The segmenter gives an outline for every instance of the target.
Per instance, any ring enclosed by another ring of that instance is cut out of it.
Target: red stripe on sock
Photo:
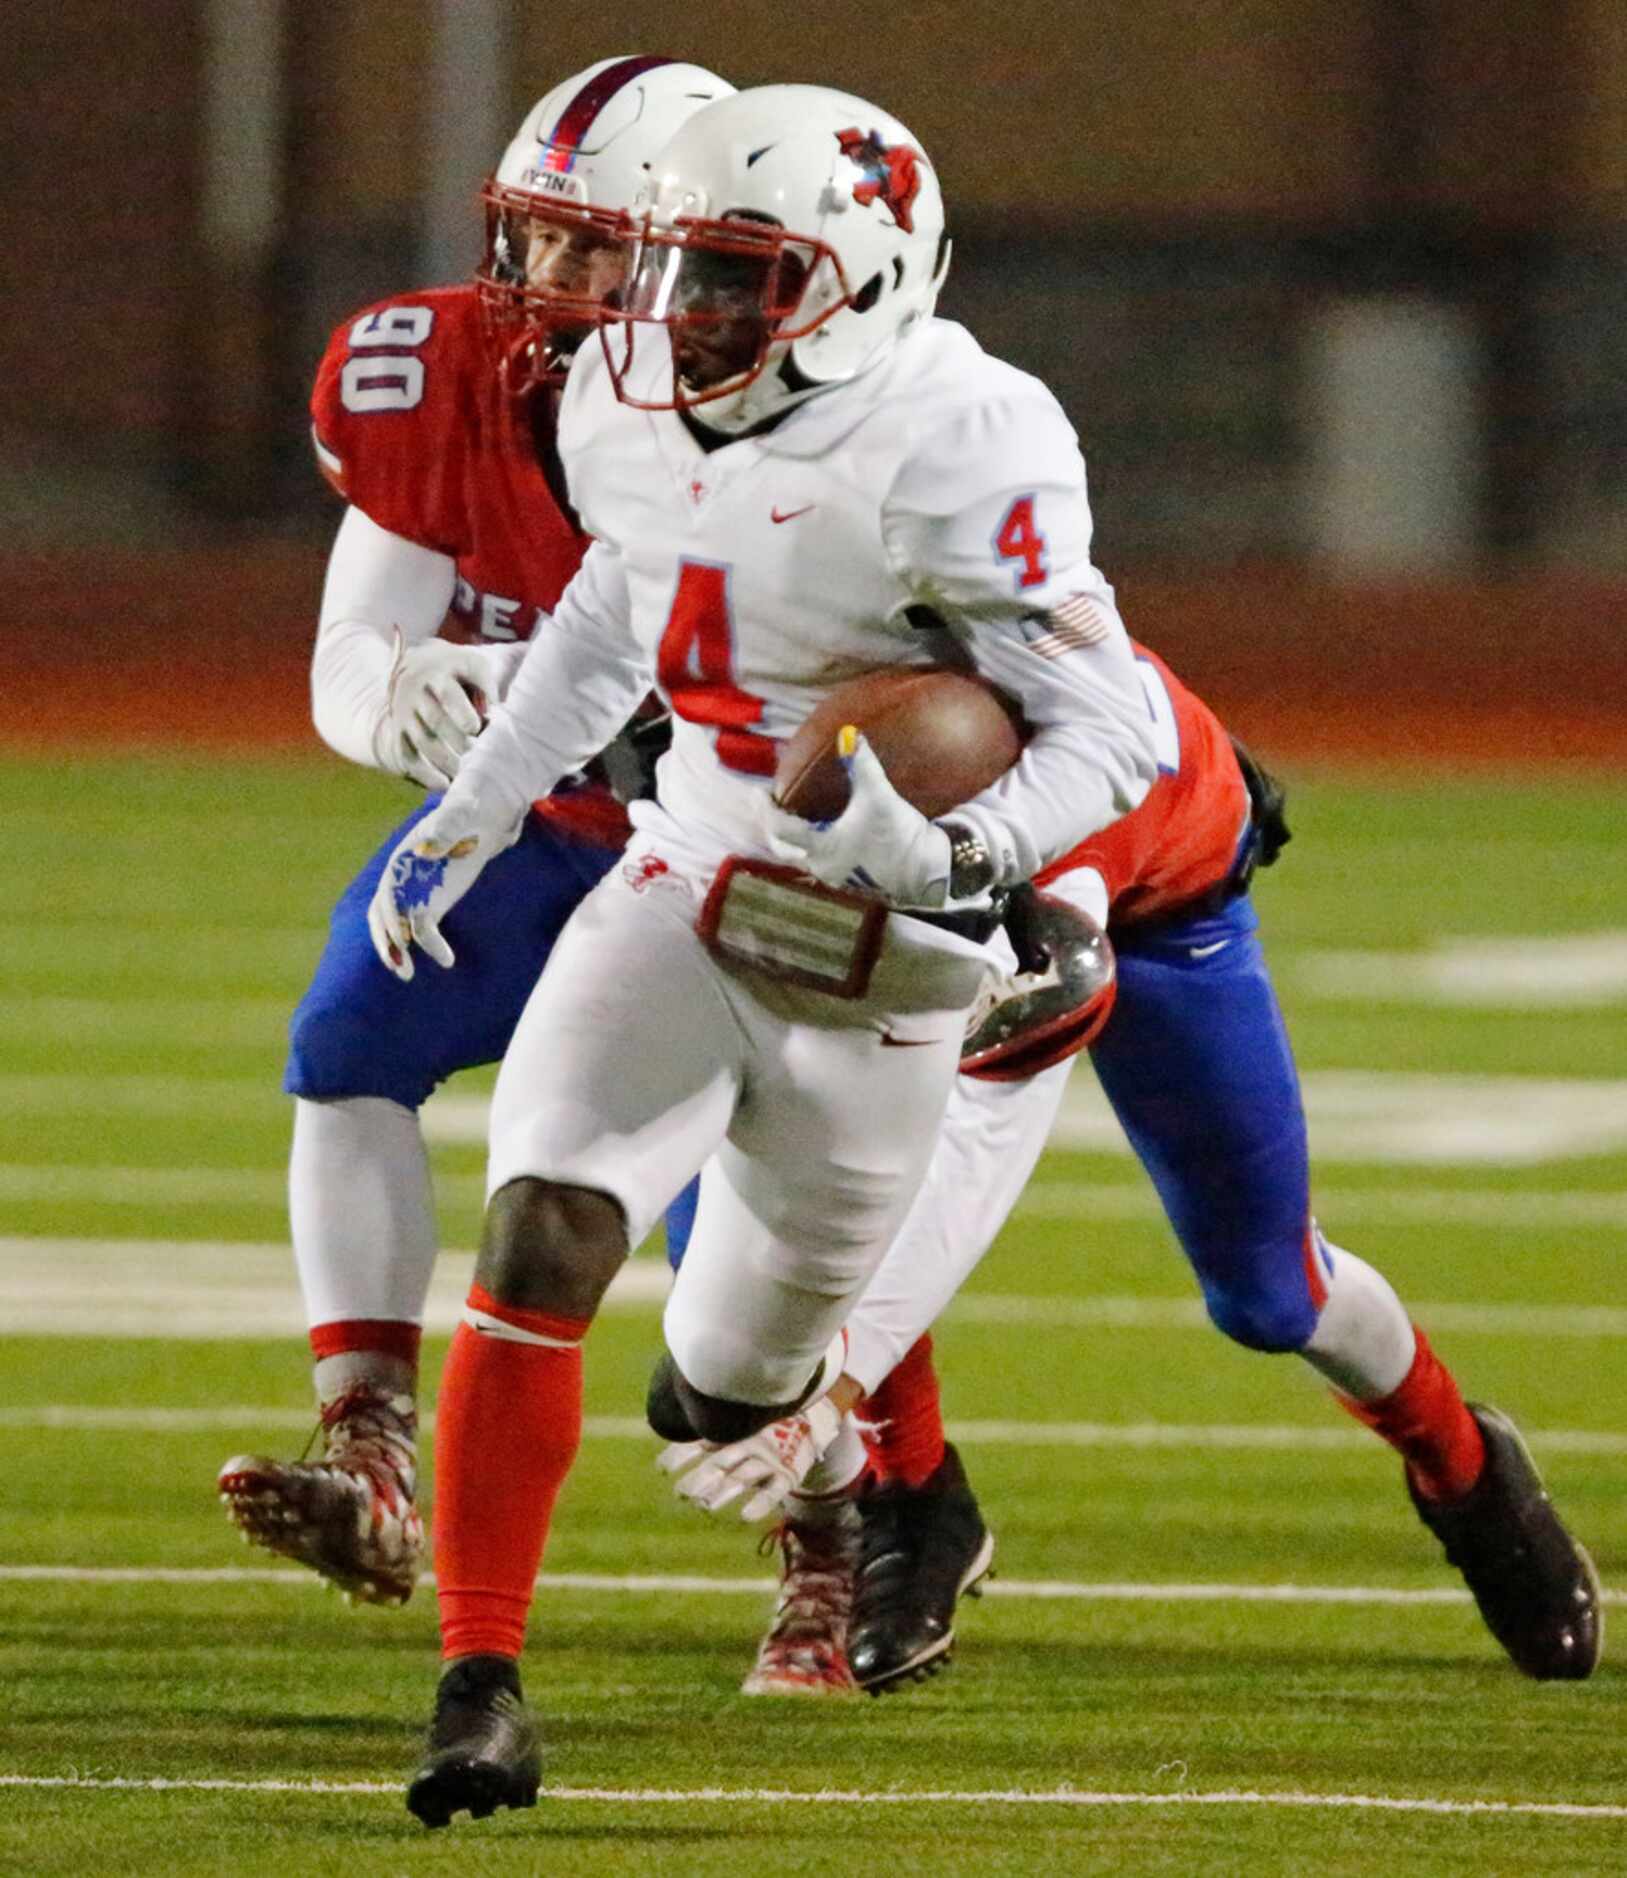
[[[1467,1494],[1478,1479],[1484,1463],[1484,1444],[1480,1429],[1468,1411],[1454,1378],[1433,1352],[1424,1333],[1415,1326],[1416,1349],[1413,1362],[1402,1384],[1388,1396],[1366,1404],[1341,1395],[1338,1400],[1359,1420],[1367,1424],[1403,1456],[1419,1492],[1427,1499],[1450,1501]]]
[[[1326,1274],[1321,1263],[1319,1237],[1314,1220],[1307,1220],[1302,1255],[1310,1299],[1315,1310],[1320,1312],[1327,1301],[1328,1289]]]
[[[589,1320],[576,1320],[501,1303],[479,1285],[473,1284],[466,1300],[470,1306],[507,1324],[550,1339],[579,1342],[589,1329]]]
[[[433,1534],[443,1656],[447,1661],[476,1653],[518,1657],[524,1644],[528,1611],[558,1492],[574,1461],[582,1430],[582,1322],[499,1306],[477,1287],[469,1295],[477,1308],[540,1334],[572,1337],[571,1348],[545,1347],[483,1334],[466,1323],[457,1327],[443,1374],[437,1408]]]
[[[342,1354],[375,1352],[396,1358],[416,1369],[418,1365],[422,1331],[418,1324],[404,1321],[360,1319],[356,1320],[337,1320],[311,1327],[309,1341],[314,1357],[319,1360]]]
[[[945,1449],[939,1386],[932,1361],[932,1343],[929,1335],[922,1335],[873,1394],[862,1401],[855,1414],[867,1430],[865,1438],[875,1470],[883,1481],[896,1480],[914,1488],[922,1485],[941,1465]]]

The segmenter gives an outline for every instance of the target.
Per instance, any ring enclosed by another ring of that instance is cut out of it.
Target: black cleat
[[[500,1807],[534,1807],[542,1775],[538,1730],[522,1699],[517,1666],[510,1658],[480,1654],[452,1662],[441,1678],[429,1734],[427,1755],[407,1790],[406,1807],[429,1828],[445,1827],[459,1810],[467,1810],[474,1819],[488,1817]]]
[[[857,1684],[874,1695],[901,1686],[907,1680],[923,1681],[947,1663],[954,1644],[953,1617],[961,1594],[978,1595],[979,1582],[989,1573],[994,1547],[955,1447],[946,1444],[944,1459],[931,1477],[917,1489],[894,1483],[858,1497],[862,1532],[848,1643],[849,1663]]]
[[[1486,1459],[1482,1474],[1468,1494],[1452,1503],[1423,1500],[1408,1475],[1408,1489],[1420,1517],[1442,1543],[1448,1559],[1461,1572],[1489,1629],[1521,1671],[1536,1679],[1585,1679],[1600,1659],[1603,1626],[1599,1577],[1587,1552],[1571,1538],[1553,1507],[1523,1441],[1511,1420],[1495,1408],[1468,1404],[1484,1438]]]

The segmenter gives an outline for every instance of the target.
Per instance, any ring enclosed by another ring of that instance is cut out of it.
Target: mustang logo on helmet
[[[854,185],[853,198],[863,206],[880,199],[904,234],[913,233],[912,206],[921,186],[917,165],[921,154],[908,145],[885,145],[875,129],[864,135],[855,127],[837,133],[840,151],[866,172],[866,179]]]

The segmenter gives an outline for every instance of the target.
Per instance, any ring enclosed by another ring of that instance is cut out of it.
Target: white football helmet
[[[648,162],[692,113],[732,93],[734,87],[704,68],[655,55],[603,60],[557,86],[532,107],[481,193],[486,212],[486,249],[475,282],[509,387],[518,393],[562,380],[577,346],[592,328],[601,298],[620,285],[627,263],[627,243],[617,238],[648,178]]]
[[[635,258],[627,287],[599,314],[605,352],[618,397],[639,409],[704,409],[706,424],[733,434],[864,372],[932,313],[950,254],[938,180],[918,142],[900,121],[859,97],[822,87],[777,84],[733,94],[690,118],[652,162],[646,210],[635,231]],[[651,329],[664,329],[662,356],[652,360]]]

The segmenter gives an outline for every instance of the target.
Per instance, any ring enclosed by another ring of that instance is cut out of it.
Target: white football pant
[[[696,1171],[705,1167],[693,1236],[665,1312],[667,1344],[686,1380],[703,1393],[767,1406],[800,1394],[900,1226],[929,1163],[955,1075],[967,1012],[987,966],[985,950],[916,922],[893,918],[866,997],[847,1001],[723,965],[693,930],[710,874],[683,866],[668,843],[641,837],[570,920],[525,1011],[501,1068],[492,1104],[488,1192],[524,1175],[608,1192],[625,1210],[629,1245],[637,1245]]]

